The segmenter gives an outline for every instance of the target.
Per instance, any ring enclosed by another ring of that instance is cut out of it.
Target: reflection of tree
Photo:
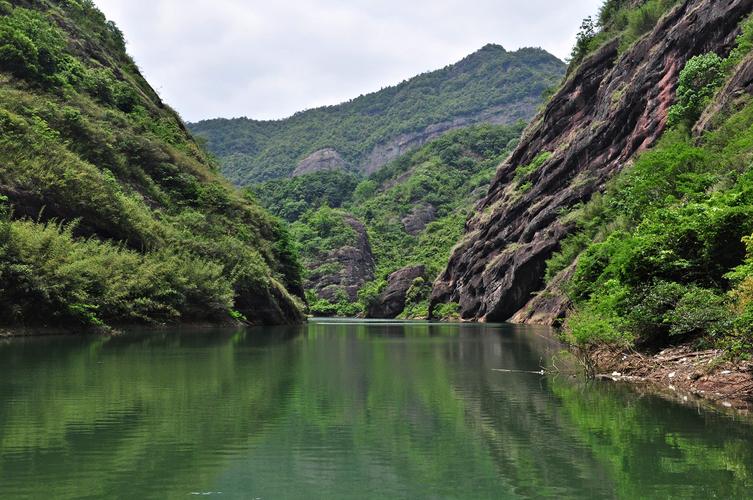
[[[474,325],[331,323],[298,328],[190,334],[146,334],[107,339],[62,339],[0,345],[0,496],[21,484],[33,495],[42,496],[53,487],[58,496],[184,496],[191,491],[222,491],[230,497],[251,494],[267,498],[397,497],[608,497],[695,496],[712,492],[725,497],[746,497],[753,461],[749,427],[714,416],[702,416],[658,399],[638,397],[613,386],[588,386],[522,373],[498,373],[491,369],[537,370],[558,346],[531,329]],[[659,490],[655,484],[672,485],[673,489]]]
[[[567,439],[570,432],[557,414],[556,399],[540,387],[541,377],[519,374],[496,375],[490,368],[537,369],[551,343],[539,338],[524,342],[513,331],[501,335],[492,327],[479,339],[479,327],[386,324],[377,328],[360,325],[328,325],[327,332],[315,331],[316,339],[303,345],[295,392],[278,432],[265,437],[266,445],[291,450],[278,467],[296,476],[290,483],[307,485],[323,496],[391,497],[444,496],[496,497],[518,494],[558,494],[588,491],[605,494],[611,487],[598,463],[588,452],[573,455]],[[270,496],[297,496],[283,485],[265,485],[278,488]],[[252,458],[247,467],[254,470],[261,465]],[[368,337],[368,344],[358,339]]]
[[[591,450],[595,457],[609,469],[616,482],[618,495],[622,498],[750,498],[753,484],[753,452],[750,423],[711,413],[700,413],[692,408],[674,404],[655,396],[642,396],[628,388],[609,384],[596,384],[582,385],[562,382],[553,384],[552,390],[560,399],[566,415],[579,432],[578,440]]]
[[[282,401],[292,382],[289,371],[280,368],[294,364],[294,346],[284,346],[278,349],[264,349],[243,340],[243,333],[232,335],[207,333],[199,335],[161,335],[133,336],[85,341],[74,339],[36,341],[0,347],[0,375],[9,375],[0,386],[0,497],[13,484],[25,486],[36,496],[87,496],[104,497],[158,495],[170,490],[181,496],[209,481],[232,448],[244,448],[284,406]],[[279,332],[274,335],[289,336],[289,332]]]

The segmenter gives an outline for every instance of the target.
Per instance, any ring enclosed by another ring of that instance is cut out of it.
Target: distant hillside
[[[209,120],[189,125],[193,132],[206,139],[208,149],[220,159],[222,172],[237,185],[248,185],[267,180],[325,170],[346,170],[367,175],[373,173],[393,159],[450,130],[477,123],[510,124],[532,118],[542,101],[542,94],[560,81],[566,70],[564,63],[542,49],[526,48],[512,53],[497,45],[488,45],[456,64],[413,78],[393,87],[360,97],[343,104],[304,111],[280,121],[258,121],[244,118]]]
[[[244,318],[255,323],[300,321],[300,268],[282,226],[254,202],[228,185],[190,136],[178,116],[161,101],[126,53],[122,33],[88,0],[69,1],[29,0],[13,2],[0,1],[0,252],[0,326],[42,326],[74,328],[132,323],[218,322]]]
[[[337,172],[317,172],[293,178],[270,181],[255,186],[254,190],[261,203],[275,213],[292,221],[291,231],[300,249],[305,269],[305,285],[312,313],[319,315],[394,317],[401,314],[408,317],[427,317],[431,283],[445,265],[451,250],[462,234],[464,223],[474,204],[483,197],[498,165],[515,146],[524,126],[523,121],[511,126],[479,125],[450,132],[417,150],[402,156],[354,186],[354,176]]]

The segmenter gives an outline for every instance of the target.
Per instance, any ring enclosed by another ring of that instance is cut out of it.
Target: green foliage
[[[693,126],[717,90],[724,83],[725,75],[723,68],[723,60],[716,53],[708,53],[703,55],[695,56],[689,60],[680,74],[679,82],[677,90],[677,102],[670,108],[668,122],[669,126],[684,124],[689,127]]]
[[[741,25],[741,32],[736,41],[735,46],[728,57],[724,61],[724,71],[730,73],[738,64],[742,62],[745,57],[753,51],[753,16],[749,16]]]
[[[9,72],[20,78],[28,79],[43,84],[55,83],[54,76],[58,71],[63,60],[63,54],[65,39],[61,31],[47,20],[46,16],[41,13],[21,8],[16,8],[0,18],[0,70]],[[8,6],[4,6],[4,10],[9,11]]]
[[[664,14],[677,4],[680,0],[642,0],[638,2],[633,2],[626,0],[606,0],[600,8],[596,22],[589,16],[583,22],[576,38],[576,43],[572,51],[568,71],[569,73],[588,56],[609,40],[620,39],[620,50],[625,50],[645,34],[653,29]]]
[[[28,221],[6,221],[4,230],[0,231],[0,273],[4,286],[0,294],[0,311],[6,323],[22,323],[38,317],[57,325],[80,325],[100,326],[105,323],[128,322],[167,322],[179,319],[220,319],[233,303],[232,285],[224,278],[222,265],[177,252],[160,251],[143,254],[94,239],[76,239],[73,234],[75,227],[35,223]]]
[[[460,304],[453,302],[448,303],[438,304],[433,311],[434,317],[440,320],[455,320],[460,318]]]
[[[546,151],[539,154],[530,164],[526,165],[521,165],[516,168],[515,173],[515,178],[519,183],[532,175],[535,172],[548,160],[552,157],[552,153]]]
[[[31,8],[1,6],[6,14],[0,20],[0,70],[5,82],[0,91],[0,190],[8,196],[2,204],[0,267],[0,316],[4,323],[109,325],[122,322],[225,321],[234,310],[254,322],[267,320],[259,307],[260,303],[294,312],[298,306],[284,289],[297,290],[302,282],[290,235],[279,222],[217,177],[213,162],[204,155],[174,112],[162,104],[125,52],[121,33],[89,1],[53,3],[41,0]]]
[[[412,283],[406,294],[406,307],[399,317],[411,319],[426,319],[429,317],[428,302],[431,294],[432,286],[431,282],[427,282],[424,278],[418,276]]]
[[[354,192],[358,183],[358,179],[354,174],[338,171],[318,172],[291,178],[278,179],[255,185],[252,189],[255,196],[264,207],[274,214],[290,222],[297,220],[309,209],[315,209],[325,205],[337,209],[350,200],[352,196],[363,196]]]
[[[364,310],[362,304],[358,302],[351,301],[343,291],[335,297],[336,301],[334,303],[320,297],[314,292],[310,290],[306,292],[306,297],[309,309],[309,313],[313,316],[318,317],[356,317],[363,314]]]
[[[576,36],[576,43],[571,52],[570,61],[580,61],[586,57],[592,50],[591,46],[597,34],[597,27],[592,18],[589,16],[584,19]]]
[[[221,159],[223,173],[236,184],[247,185],[288,176],[300,161],[317,150],[334,147],[350,166],[362,165],[376,146],[384,144],[402,134],[422,131],[428,126],[503,106],[514,106],[517,111],[525,101],[538,100],[544,91],[559,82],[564,72],[563,63],[541,49],[524,49],[509,53],[499,46],[489,45],[460,62],[437,71],[427,73],[375,93],[362,96],[340,105],[320,108],[298,113],[282,121],[259,121],[247,119],[211,120],[190,125],[196,134],[206,138],[209,150]],[[537,105],[531,104],[527,114],[533,116]]]
[[[355,242],[357,235],[355,231],[345,220],[346,213],[341,210],[333,209],[325,205],[318,209],[306,212],[300,219],[291,225],[291,234],[298,243],[305,261],[309,259],[315,259],[324,255],[329,251]]]
[[[575,274],[567,288],[576,305],[576,313],[566,323],[571,340],[580,344],[611,342],[665,345],[680,341],[694,340],[705,345],[723,346],[738,355],[751,347],[753,336],[750,320],[750,305],[753,301],[753,246],[749,237],[753,231],[753,172],[750,168],[750,152],[753,147],[753,105],[749,104],[723,120],[719,127],[698,140],[688,136],[685,128],[666,132],[658,145],[638,158],[633,166],[613,181],[604,194],[568,216],[575,221],[577,232],[563,243],[561,252],[550,261],[549,278],[579,255]],[[719,60],[712,67],[720,67]]]
[[[430,278],[436,276],[445,266],[451,250],[460,238],[470,208],[484,193],[497,167],[515,145],[524,125],[520,123],[513,126],[477,126],[451,132],[420,149],[402,156],[351,189],[352,196],[342,193],[344,204],[341,209],[330,208],[326,203],[317,209],[317,201],[307,202],[315,207],[303,213],[290,227],[299,246],[305,265],[317,276],[328,272],[320,263],[337,249],[355,242],[356,234],[345,217],[354,217],[365,223],[376,264],[376,279],[361,288],[357,307],[350,303],[332,304],[311,294],[309,302],[311,313],[322,315],[341,315],[345,312],[364,312],[386,286],[386,279],[389,274],[408,265],[424,265]],[[259,196],[279,200],[278,207],[287,201],[285,197],[309,196],[309,200],[325,199],[331,182],[347,181],[352,186],[351,177],[341,173],[319,173],[288,181],[271,181],[259,188]],[[427,317],[431,280],[415,282],[408,296],[404,317]],[[416,235],[408,234],[403,221],[413,215],[417,208],[432,214]],[[267,186],[274,186],[281,194],[265,194],[260,191]],[[330,269],[332,275],[342,269]]]

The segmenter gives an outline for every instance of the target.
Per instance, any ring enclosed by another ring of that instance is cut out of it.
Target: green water
[[[0,498],[190,498],[195,495],[251,499],[318,498],[753,498],[753,426],[744,421],[676,404],[611,384],[582,384],[567,378],[503,372],[492,369],[537,370],[560,348],[546,337],[546,330],[507,326],[342,322],[321,320],[302,327],[190,332],[133,332],[117,338],[55,338],[0,342]]]

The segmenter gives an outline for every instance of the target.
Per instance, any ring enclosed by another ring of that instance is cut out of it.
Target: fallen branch
[[[545,370],[535,371],[518,370],[500,369],[493,369],[491,370],[496,372],[511,373],[518,373],[531,374],[542,375],[542,376],[546,374]]]

